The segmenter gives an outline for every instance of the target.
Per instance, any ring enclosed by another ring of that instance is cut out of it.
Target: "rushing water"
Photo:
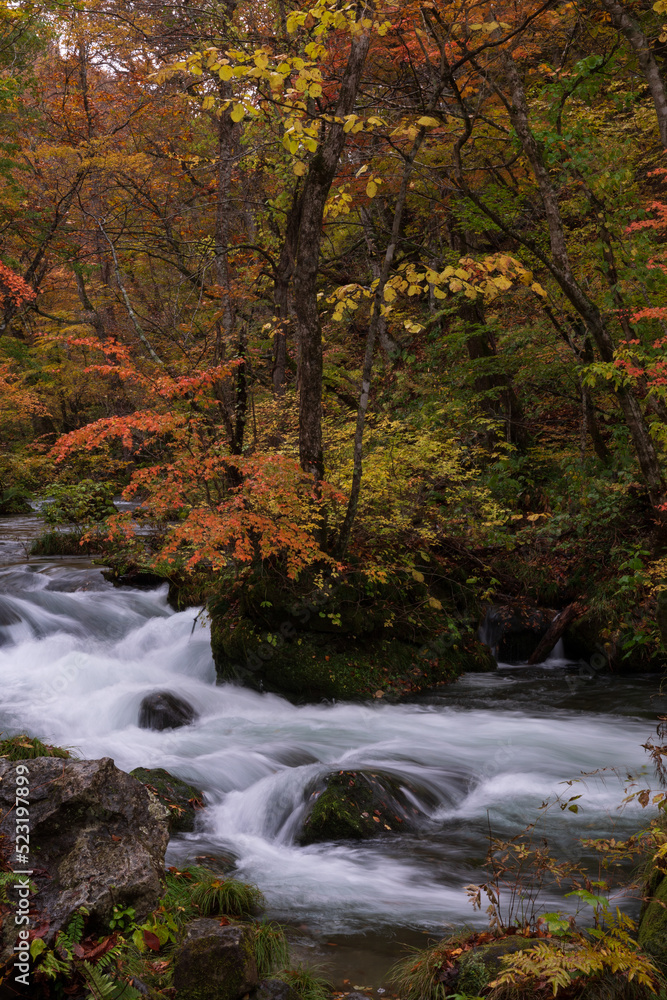
[[[297,706],[277,696],[216,682],[206,625],[193,609],[175,614],[166,603],[166,588],[150,592],[113,588],[83,560],[37,561],[0,568],[0,730],[27,732],[75,749],[81,757],[112,756],[119,768],[162,767],[204,789],[206,801],[197,832],[175,839],[169,848],[172,863],[203,855],[231,858],[240,877],[255,882],[265,894],[271,914],[318,931],[347,935],[378,928],[441,931],[446,925],[484,921],[470,909],[463,886],[481,879],[488,832],[511,836],[536,817],[539,806],[549,795],[582,793],[580,813],[551,809],[542,823],[552,842],[562,853],[579,853],[576,837],[628,833],[640,825],[636,807],[617,811],[628,776],[648,771],[641,743],[654,732],[656,714],[666,711],[654,678],[577,678],[562,660],[538,668],[506,667],[491,675],[469,675],[441,694],[412,704],[324,704]],[[312,788],[327,771],[354,768],[380,770],[421,791],[429,813],[419,833],[383,837],[367,842],[297,846],[294,841]],[[166,689],[186,699],[200,715],[196,724],[160,733],[137,728],[139,705],[145,694]],[[611,769],[570,789],[563,783],[600,768]]]

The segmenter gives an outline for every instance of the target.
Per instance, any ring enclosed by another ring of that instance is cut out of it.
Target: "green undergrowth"
[[[253,950],[260,980],[269,977],[282,980],[295,990],[301,1000],[326,1000],[331,988],[317,970],[300,966],[290,967],[289,949],[284,930],[279,924],[256,918],[263,905],[263,897],[258,887],[219,874],[201,865],[192,865],[179,869],[172,868],[166,874],[164,894],[158,907],[141,923],[132,908],[115,907],[105,936],[90,936],[87,932],[87,911],[82,907],[59,934],[53,948],[48,948],[41,939],[36,939],[31,947],[37,995],[47,998],[74,995],[78,986],[87,1000],[134,1000],[143,995],[155,1000],[171,995],[175,956],[189,921],[201,917],[219,918],[222,924],[242,924],[250,929]]]
[[[98,554],[104,552],[104,546],[102,542],[91,538],[84,539],[83,533],[78,531],[62,531],[52,530],[43,533],[33,540],[28,550],[30,556],[76,556]]]

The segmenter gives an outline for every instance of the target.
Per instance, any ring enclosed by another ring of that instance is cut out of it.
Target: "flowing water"
[[[470,908],[463,886],[483,879],[482,863],[489,833],[509,837],[536,818],[541,803],[550,796],[581,794],[579,813],[550,808],[539,826],[563,855],[582,854],[576,838],[632,833],[643,821],[636,806],[617,811],[630,775],[646,774],[638,788],[651,781],[641,744],[655,731],[655,717],[667,708],[654,678],[623,679],[591,672],[580,678],[566,662],[553,659],[541,667],[502,667],[492,675],[469,675],[437,695],[411,703],[295,705],[282,698],[216,682],[206,625],[195,609],[175,614],[167,604],[166,590],[113,589],[87,561],[72,559],[17,561],[0,568],[0,731],[29,733],[72,748],[83,758],[111,756],[120,768],[162,767],[204,789],[206,802],[197,831],[172,840],[168,860],[177,864],[201,855],[230,858],[239,877],[258,884],[266,896],[270,915],[308,929],[311,936],[359,950],[360,934],[386,940],[487,919]],[[391,835],[362,843],[332,843],[301,847],[294,843],[313,787],[330,771],[362,768],[385,772],[419,793],[427,814],[418,833]],[[139,705],[146,694],[167,690],[187,700],[200,715],[194,725],[160,733],[137,727]],[[360,960],[358,975],[376,973]],[[4,527],[15,528],[19,519],[6,519]],[[550,908],[564,903],[544,898]]]

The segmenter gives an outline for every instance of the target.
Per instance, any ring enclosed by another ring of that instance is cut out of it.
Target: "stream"
[[[540,667],[500,667],[495,674],[469,675],[436,695],[405,703],[295,705],[280,697],[227,684],[216,685],[207,625],[194,608],[177,614],[167,604],[166,587],[152,591],[113,588],[86,559],[27,559],[21,542],[39,528],[39,518],[0,518],[0,695],[0,730],[7,734],[28,732],[89,758],[111,756],[120,769],[162,767],[204,790],[206,803],[196,833],[177,836],[169,846],[168,864],[182,864],[202,856],[230,859],[239,878],[257,883],[267,899],[269,917],[285,920],[300,930],[302,951],[329,958],[334,979],[348,973],[357,985],[379,984],[398,943],[418,943],[457,924],[485,925],[487,917],[471,909],[464,886],[484,880],[483,862],[489,834],[510,837],[536,818],[544,799],[581,794],[579,813],[550,807],[537,827],[562,856],[581,857],[578,838],[630,834],[647,819],[637,805],[618,810],[630,777],[644,776],[638,787],[647,787],[653,777],[641,744],[655,732],[655,717],[667,711],[656,677],[578,676],[573,665],[555,657]],[[314,781],[334,769],[377,769],[426,794],[429,813],[419,833],[390,835],[364,843],[294,844]],[[137,727],[140,701],[155,690],[167,690],[187,700],[200,715],[194,725],[159,733]],[[572,901],[544,896],[546,909],[572,907]]]

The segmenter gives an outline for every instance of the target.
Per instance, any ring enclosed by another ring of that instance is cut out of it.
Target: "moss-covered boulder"
[[[189,832],[194,829],[197,810],[204,806],[202,792],[184,781],[173,776],[163,769],[148,769],[139,767],[130,772],[132,776],[144,784],[159,800],[169,811],[169,830],[171,834],[181,832]]]
[[[430,590],[422,573],[396,575],[383,583],[371,582],[358,570],[327,581],[306,573],[296,584],[267,571],[263,575],[258,572],[241,589],[228,579],[209,603],[212,651],[220,681],[237,681],[253,687],[303,699],[334,699],[399,698],[427,691],[457,679],[465,671],[495,670],[496,665],[490,650],[476,639],[477,618],[464,624]]]
[[[257,967],[253,947],[252,927],[233,924],[223,926],[217,918],[201,918],[188,923],[183,941],[176,952],[173,983],[178,1000],[238,1000],[258,985]]]
[[[227,617],[212,620],[211,645],[218,676],[221,681],[239,681],[258,690],[265,690],[310,699],[359,699],[387,697],[391,699],[418,694],[452,682],[466,671],[488,671],[497,669],[491,652],[470,633],[456,642],[450,642],[447,636],[435,638],[429,643],[418,645],[394,639],[346,637],[337,637],[286,629],[287,637],[281,632],[261,632],[249,620]]]
[[[311,804],[298,840],[302,845],[333,840],[361,840],[392,832],[406,831],[413,828],[420,811],[408,798],[394,779],[384,774],[367,771],[341,771],[328,777],[324,789],[313,791]]]
[[[649,880],[649,889],[651,893],[651,897],[643,911],[638,930],[638,941],[643,950],[648,953],[663,970],[667,972],[667,879],[654,869]]]

